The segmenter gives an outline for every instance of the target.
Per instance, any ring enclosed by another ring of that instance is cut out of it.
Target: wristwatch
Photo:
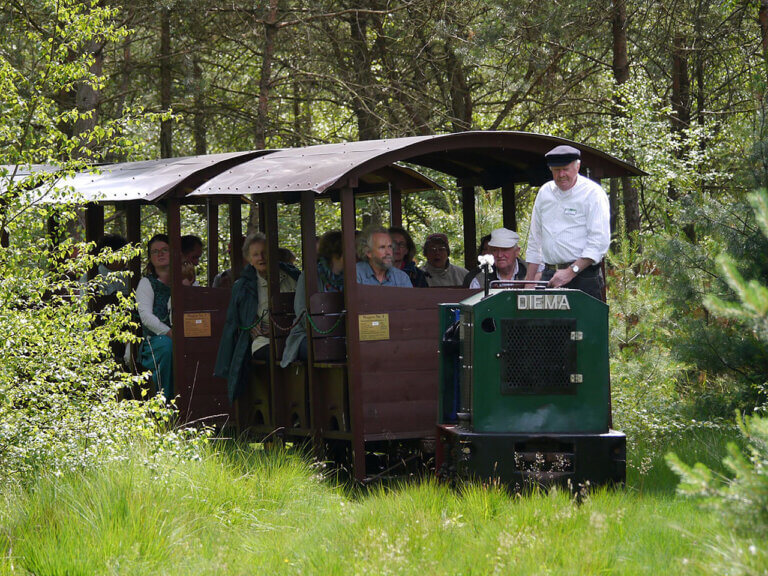
[[[573,274],[577,274],[579,273],[581,269],[580,268],[577,264],[573,264],[571,267],[571,270],[575,273]]]

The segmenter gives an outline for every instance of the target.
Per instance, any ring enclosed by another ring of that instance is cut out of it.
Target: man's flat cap
[[[579,150],[571,146],[566,145],[562,145],[554,148],[544,155],[548,166],[555,167],[565,166],[576,160],[580,160],[581,154]]]

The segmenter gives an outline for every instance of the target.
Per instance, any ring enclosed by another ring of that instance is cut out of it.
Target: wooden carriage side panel
[[[285,368],[281,368],[279,364],[285,349],[286,341],[295,321],[294,306],[295,292],[286,292],[278,294],[272,301],[271,318],[271,343],[274,349],[273,379],[275,390],[279,390],[281,394],[274,394],[276,418],[275,422],[285,427],[285,433],[290,434],[307,435],[311,426],[310,411],[310,398],[306,365],[295,363]]]
[[[273,301],[273,305],[270,311],[271,340],[275,348],[275,359],[279,362],[282,357],[287,337],[291,330],[295,321],[294,306],[295,292],[286,292],[278,294]]]
[[[364,440],[416,438],[432,436],[437,418],[439,365],[438,359],[439,323],[438,303],[457,302],[475,292],[462,289],[411,289],[358,286],[358,315],[363,316],[370,314],[385,314],[388,327],[388,338],[361,341],[352,344],[358,346],[361,367],[360,398],[362,404]]]
[[[183,286],[182,291],[182,307],[185,321],[183,326],[173,326],[173,338],[184,338],[184,358],[177,364],[179,373],[175,374],[175,393],[179,396],[177,402],[183,418],[186,422],[211,419],[213,423],[221,423],[227,420],[232,421],[233,412],[227,396],[227,383],[225,379],[214,377],[213,372],[217,354],[223,330],[230,297],[230,290],[201,287]]]
[[[332,292],[324,293],[314,293],[310,299],[309,311],[313,326],[311,326],[311,340],[314,352],[315,363],[345,362],[347,357],[346,344],[346,325],[344,313],[344,293]]]

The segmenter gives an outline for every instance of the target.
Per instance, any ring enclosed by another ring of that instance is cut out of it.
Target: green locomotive
[[[522,487],[529,483],[620,484],[626,480],[626,436],[612,428],[608,347],[608,305],[579,291],[563,289],[493,289],[473,295],[457,304],[442,304],[440,313],[443,336],[440,348],[440,371],[441,379],[437,455],[438,474],[444,477],[499,481],[508,485]]]

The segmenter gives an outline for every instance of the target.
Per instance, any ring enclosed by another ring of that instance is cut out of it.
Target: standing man
[[[503,280],[502,281],[522,280],[526,279],[527,271],[526,265],[520,258],[519,236],[516,232],[503,228],[492,230],[487,246],[487,250],[494,258],[493,270],[489,275],[489,281]],[[480,288],[485,285],[484,273],[479,267],[476,272],[470,273],[464,284],[473,289]]]
[[[554,179],[543,185],[538,192],[532,213],[527,252],[528,269],[526,279],[533,281],[541,263],[545,266],[541,280],[548,280],[551,287],[563,287],[581,290],[602,301],[604,283],[600,269],[600,264],[610,245],[609,205],[607,196],[599,184],[579,174],[580,162],[580,150],[564,145],[550,150],[545,157]]]
[[[358,239],[358,255],[361,261],[357,262],[356,267],[357,282],[360,284],[402,287],[413,287],[410,279],[406,273],[397,268],[393,267],[393,248],[391,236],[386,228],[374,226],[366,229]]]

